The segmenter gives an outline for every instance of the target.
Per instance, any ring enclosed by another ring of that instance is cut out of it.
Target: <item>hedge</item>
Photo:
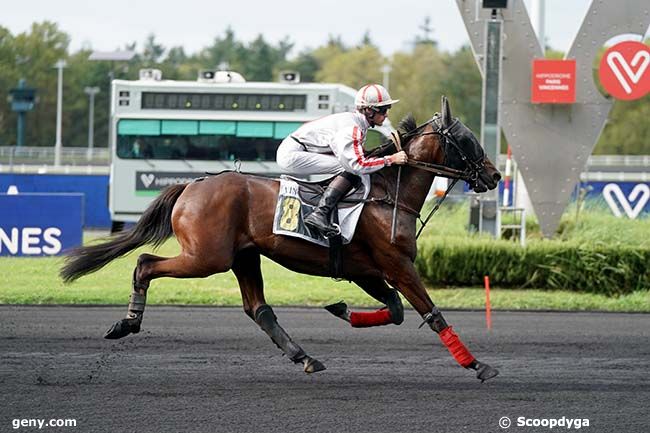
[[[529,241],[526,247],[507,241],[498,241],[477,237],[440,237],[423,238],[419,243],[416,265],[421,277],[430,285],[471,286],[482,286],[484,276],[489,274],[491,285],[498,287],[508,287],[546,289],[560,289],[612,295],[626,294],[636,290],[650,290],[650,249],[599,243],[584,244],[569,241],[541,240]]]

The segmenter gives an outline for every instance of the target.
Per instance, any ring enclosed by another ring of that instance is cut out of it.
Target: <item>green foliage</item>
[[[501,287],[536,287],[546,289],[559,289],[615,295],[650,289],[650,273],[646,264],[650,262],[650,249],[600,244],[591,246],[574,242],[548,241],[542,240],[530,241],[524,249],[512,242],[470,238],[441,238],[422,242],[416,263],[420,274],[429,284],[439,285],[470,286],[481,285],[484,275],[489,275],[493,285]]]
[[[594,154],[650,154],[650,121],[650,95],[647,95],[639,100],[631,101],[616,101],[612,110],[609,116],[609,120],[594,150]]]
[[[363,45],[359,47],[351,49],[332,55],[332,50],[335,54],[338,48],[334,46],[325,48],[321,57],[322,58],[321,69],[316,73],[316,81],[341,83],[357,89],[370,82],[381,82],[382,77],[381,68],[384,63],[383,57],[377,47],[370,45]]]
[[[482,80],[479,70],[470,47],[464,46],[454,53],[448,55],[445,61],[444,73],[440,80],[439,85],[442,93],[448,97],[453,111],[453,115],[457,117],[471,129],[480,137]],[[439,106],[435,111],[439,111]]]
[[[28,87],[37,87],[37,96],[39,100],[34,111],[27,114],[26,143],[43,143],[49,145],[54,145],[54,123],[56,108],[56,86],[57,74],[54,65],[59,59],[67,59],[67,50],[69,42],[69,36],[59,30],[57,24],[46,21],[42,23],[34,23],[28,32],[22,33],[12,37],[4,28],[0,31],[0,81],[5,86],[2,90],[5,96],[10,88],[16,87],[19,78],[24,78]],[[0,142],[4,144],[16,144],[16,114],[11,112],[9,104],[3,103],[0,106],[0,118],[6,120],[2,122],[5,127],[0,128]]]
[[[407,114],[412,112],[419,124],[430,118],[436,111],[440,111],[440,98],[442,93],[441,80],[445,73],[445,56],[432,44],[417,44],[411,52],[404,52],[396,53],[393,57],[390,89],[392,98],[399,98],[400,102],[390,111],[390,118],[393,123],[397,122]]]
[[[612,296],[628,293],[638,290],[650,290],[650,241],[647,236],[650,231],[650,219],[626,220],[615,217],[603,210],[595,209],[583,211],[580,221],[576,222],[574,213],[570,211],[565,214],[556,240],[543,240],[538,232],[530,233],[527,245],[523,248],[511,241],[504,240],[496,241],[488,237],[466,234],[467,209],[464,205],[443,211],[432,223],[439,225],[428,228],[420,242],[416,265],[421,275],[429,284],[463,286],[481,285],[485,275],[489,275],[493,285],[500,287],[532,287],[544,289],[557,289],[596,293]],[[533,223],[526,226],[530,229],[536,227]]]

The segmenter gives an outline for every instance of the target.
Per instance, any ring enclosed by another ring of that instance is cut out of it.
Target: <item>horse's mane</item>
[[[416,129],[417,129],[417,125],[416,120],[412,113],[409,113],[399,122],[397,130],[403,134],[406,134]]]
[[[385,156],[396,152],[395,148],[391,139],[386,138],[382,141],[381,145],[367,153],[367,156],[372,157],[378,157]],[[417,124],[415,119],[412,113],[408,113],[398,124],[397,130],[400,136],[407,134],[417,128]]]

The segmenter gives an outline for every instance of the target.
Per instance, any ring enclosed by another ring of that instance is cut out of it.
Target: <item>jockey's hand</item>
[[[394,164],[402,165],[407,163],[408,159],[407,154],[403,151],[401,151],[394,154],[387,157],[387,158],[390,162],[391,165]]]

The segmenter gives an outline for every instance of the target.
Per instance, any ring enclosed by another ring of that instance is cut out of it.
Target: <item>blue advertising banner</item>
[[[82,241],[83,204],[84,194],[61,194],[27,193],[25,194],[0,194],[0,256],[41,256],[58,255],[70,248],[80,246]]]
[[[583,183],[582,187],[587,187],[587,192],[586,199],[592,199],[603,200],[608,206],[614,215],[618,217],[626,217],[631,219],[635,219],[646,214],[650,213],[650,183],[644,182],[620,181],[592,182]]]
[[[43,174],[0,173],[0,193],[5,193],[10,186],[15,186],[20,193],[84,193],[84,228],[111,228],[111,220],[108,205],[108,195],[109,175],[85,175]]]

